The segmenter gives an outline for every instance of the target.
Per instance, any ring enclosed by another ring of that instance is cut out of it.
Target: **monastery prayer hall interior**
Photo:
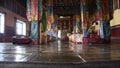
[[[0,67],[3,68],[74,68],[72,67],[79,68],[120,68],[120,0],[0,0]]]

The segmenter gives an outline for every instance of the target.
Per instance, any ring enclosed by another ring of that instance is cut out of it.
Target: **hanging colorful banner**
[[[108,14],[109,12],[109,6],[108,2],[109,4],[108,0],[103,0],[101,4],[101,9],[102,7],[101,11],[102,9],[102,14]]]
[[[42,18],[42,11],[43,9],[42,6],[43,8],[42,4],[42,0],[38,0],[38,16],[39,22]]]
[[[97,1],[96,5],[97,3],[97,7],[98,11],[101,11],[101,2],[102,1],[98,0]]]
[[[48,16],[51,16],[52,12],[52,6],[46,6],[48,14]]]
[[[110,19],[109,14],[108,12],[107,14],[103,14],[102,16],[102,20],[109,20]]]
[[[113,0],[109,0],[109,5],[110,11],[113,11]]]
[[[88,9],[87,7],[86,0],[81,0],[81,17],[82,27],[83,33],[83,37],[87,37],[87,32],[88,26],[87,28],[88,25],[87,18],[88,20],[87,15],[88,17],[87,13]]]
[[[27,12],[26,13],[28,21],[31,21],[31,11],[30,13],[31,9],[31,0],[27,0],[27,7],[26,5],[27,9]]]
[[[30,21],[31,27],[30,25],[30,30],[31,34],[30,32],[30,37],[33,41],[37,41],[38,39],[38,0],[27,0],[27,16],[29,23]]]
[[[47,10],[47,29],[51,29],[52,19],[52,6],[48,5],[50,6],[46,6]]]
[[[45,33],[47,25],[46,13],[47,12],[43,12],[42,17],[42,24],[43,30]]]
[[[102,20],[100,23],[100,37],[103,39],[108,39],[106,40],[110,39],[110,25],[109,21],[105,20]]]
[[[32,20],[38,20],[38,0],[31,0],[31,16]]]
[[[113,0],[109,0],[109,6],[110,10],[109,8],[110,16],[110,20],[113,19],[113,11],[114,13],[113,8]]]
[[[110,22],[108,21],[103,21],[105,22],[104,25],[104,38],[108,40],[110,39]]]
[[[30,38],[35,41],[36,40],[38,40],[38,21],[31,21],[31,29]]]

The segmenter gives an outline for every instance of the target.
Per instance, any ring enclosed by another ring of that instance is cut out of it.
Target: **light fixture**
[[[60,16],[60,18],[65,18],[62,16]]]

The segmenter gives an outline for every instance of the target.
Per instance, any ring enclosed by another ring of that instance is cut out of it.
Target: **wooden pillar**
[[[87,14],[86,16],[87,12],[87,7],[86,0],[80,0],[81,2],[81,21],[82,25],[83,35],[85,37],[87,37],[87,28],[88,30],[87,25],[88,25],[87,22]]]
[[[69,24],[68,28],[69,26],[69,32],[70,30],[70,24],[71,26],[70,17],[69,20]]]
[[[39,3],[38,8],[38,14],[39,26],[39,44],[43,43],[42,42],[42,16],[43,10],[43,6],[42,2],[43,4],[42,0],[38,0],[38,5]]]
[[[39,27],[40,25],[39,30],[39,43],[42,44],[42,22],[40,22]]]

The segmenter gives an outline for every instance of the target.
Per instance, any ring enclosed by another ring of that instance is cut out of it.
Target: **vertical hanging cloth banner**
[[[102,11],[101,4],[101,0],[97,0],[96,5],[97,3],[97,18],[98,20],[102,20]]]
[[[114,19],[113,18],[113,11],[114,13],[113,8],[113,0],[109,0],[109,9],[110,7],[109,11],[110,15],[110,20]]]
[[[43,12],[42,19],[42,24],[44,33],[46,30],[47,25],[46,21],[47,23],[46,16],[46,12]]]
[[[101,15],[99,21],[100,19],[100,38],[107,40],[111,39],[110,38],[110,24],[109,19],[110,21],[110,14],[109,16],[110,12],[110,10],[109,12],[110,8],[109,3],[110,5],[109,1],[111,0],[97,0],[98,12],[101,12]]]
[[[52,7],[53,6],[50,5],[46,6],[47,10],[47,29],[51,29],[52,19]]]
[[[42,17],[42,9],[43,11],[42,6],[42,0],[38,0],[38,13],[39,17],[38,15],[38,20],[41,21]]]
[[[78,19],[79,19],[79,17],[76,13],[76,15],[74,15],[73,20],[73,24],[74,28],[73,28],[75,33],[79,33],[80,29],[79,31],[80,25],[80,23]]]
[[[102,19],[102,10],[101,6],[102,6],[101,4],[101,0],[97,0],[96,4],[97,4],[98,17],[98,20],[100,20],[100,38],[103,39],[104,39],[104,29],[102,28],[104,28],[103,24],[105,23],[101,21]]]
[[[86,0],[81,0],[81,20],[82,24],[83,36],[86,37],[87,37],[87,21],[86,17],[87,9]]]
[[[100,11],[101,11],[101,4],[100,0],[97,0],[97,4],[96,2],[97,6],[97,10]]]
[[[32,21],[37,21],[38,19],[38,0],[31,0],[31,15]]]
[[[107,21],[103,21],[106,23],[103,24],[104,28],[104,35],[105,33],[104,38],[107,40],[111,39],[110,38],[110,23],[108,19]]]
[[[27,10],[26,14],[28,21],[31,21],[31,0],[27,0]]]
[[[110,20],[109,22],[110,18],[109,16],[111,15],[109,15],[110,11],[108,10],[110,9],[109,6],[110,8],[109,4],[109,0],[103,0],[102,3],[102,7],[101,5],[102,9],[102,21],[100,22],[103,22],[103,27],[104,35],[104,39],[109,40],[110,38]]]
[[[52,23],[52,16],[53,10],[52,12],[53,8],[53,0],[46,0],[47,2],[46,8],[47,10],[47,16],[46,14],[47,22],[47,31],[46,31],[49,36],[55,36],[55,35],[52,31],[51,25]]]
[[[102,20],[100,24],[100,37],[103,39],[109,40],[110,38],[110,25],[109,21],[105,20]]]
[[[38,40],[38,0],[31,0],[31,19],[32,17],[31,26],[31,31],[30,38],[35,41]]]
[[[109,0],[103,0],[101,3],[102,16],[102,20],[109,20]]]
[[[27,17],[31,25],[30,28],[30,37],[33,41],[37,41],[38,39],[38,0],[27,0]]]
[[[31,21],[31,32],[30,37],[33,41],[38,40],[38,21]]]

